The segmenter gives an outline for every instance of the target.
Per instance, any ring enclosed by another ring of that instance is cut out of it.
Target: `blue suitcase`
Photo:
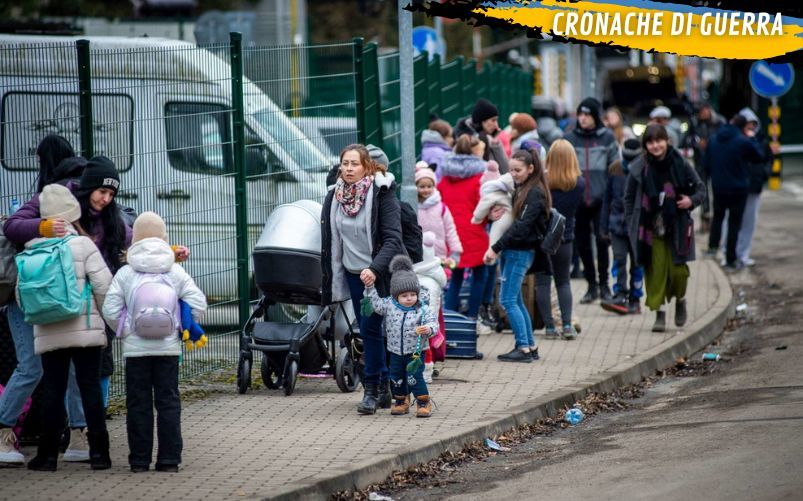
[[[448,310],[444,310],[444,314],[446,342],[446,357],[451,358],[474,359],[478,360],[483,358],[483,354],[477,351],[477,343],[476,322],[461,314]]]

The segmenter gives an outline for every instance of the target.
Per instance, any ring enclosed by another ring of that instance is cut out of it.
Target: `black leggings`
[[[575,223],[575,236],[579,253],[583,264],[584,276],[589,286],[603,285],[607,287],[608,281],[609,257],[608,242],[601,237],[600,223],[601,219],[601,204],[596,204],[589,207],[581,205],[576,212]],[[598,267],[596,269],[592,244],[592,235],[595,241],[597,254],[596,259]]]
[[[563,242],[555,255],[551,256],[552,275],[542,272],[536,273],[536,299],[539,310],[546,326],[554,326],[551,302],[551,284],[553,277],[556,286],[561,315],[562,325],[571,325],[572,311],[572,294],[570,282],[570,276],[573,252],[573,242]]]

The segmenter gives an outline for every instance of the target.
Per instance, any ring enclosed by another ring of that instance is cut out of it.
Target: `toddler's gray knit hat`
[[[413,269],[413,264],[409,257],[400,253],[392,259],[389,266],[389,271],[391,272],[390,287],[390,292],[392,297],[396,298],[401,294],[405,292],[412,292],[419,293],[420,289],[419,283],[416,275]]]

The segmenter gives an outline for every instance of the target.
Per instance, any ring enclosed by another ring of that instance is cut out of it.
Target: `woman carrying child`
[[[501,254],[504,262],[500,295],[500,301],[507,314],[516,340],[514,349],[509,352],[498,356],[500,361],[528,363],[539,358],[538,350],[534,339],[531,319],[522,299],[521,288],[525,275],[536,257],[540,260],[535,269],[549,269],[549,262],[545,254],[536,249],[541,237],[546,234],[551,206],[551,198],[544,172],[539,160],[528,151],[520,150],[513,155],[509,163],[510,172],[515,183],[516,189],[513,196],[513,210],[514,222],[501,238],[485,253],[484,259],[486,263],[493,262]]]
[[[191,309],[193,319],[198,322],[207,307],[205,296],[182,267],[175,263],[174,252],[167,242],[166,225],[160,216],[152,212],[145,212],[136,219],[133,229],[133,242],[127,253],[127,263],[115,275],[103,306],[103,315],[110,325],[118,326],[117,335],[123,338],[123,355],[125,359],[127,426],[130,468],[132,472],[144,472],[150,468],[153,445],[153,407],[157,410],[158,453],[155,467],[157,471],[170,472],[178,471],[182,452],[181,417],[181,405],[178,387],[178,371],[182,345],[178,332],[176,304],[178,300],[184,301]],[[144,305],[150,314],[169,317],[164,332],[156,333],[137,317]],[[175,310],[155,307],[149,303],[168,297]]]
[[[409,412],[411,390],[416,400],[416,417],[423,418],[430,417],[432,412],[432,404],[423,373],[424,369],[422,353],[429,349],[429,339],[438,333],[438,324],[435,311],[429,307],[429,296],[426,290],[422,291],[410,260],[406,255],[397,255],[390,261],[390,297],[380,297],[376,289],[370,281],[364,280],[366,287],[365,295],[369,298],[374,312],[382,317],[390,355],[390,377],[394,403],[391,409],[391,415],[403,415]]]

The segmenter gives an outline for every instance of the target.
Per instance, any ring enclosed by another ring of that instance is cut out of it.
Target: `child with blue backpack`
[[[56,471],[59,450],[59,442],[65,417],[64,401],[71,361],[74,366],[88,428],[87,435],[91,468],[97,470],[110,468],[109,445],[100,380],[101,353],[107,342],[104,322],[99,312],[112,279],[111,273],[95,243],[85,234],[79,222],[82,213],[80,205],[68,188],[57,184],[46,185],[39,198],[41,216],[50,220],[63,220],[66,236],[51,238],[35,238],[25,243],[25,250],[15,257],[18,273],[16,296],[27,323],[34,325],[34,351],[42,356],[42,430],[36,456],[28,463],[29,470]]]
[[[102,313],[123,340],[123,354],[125,361],[127,424],[130,469],[133,473],[149,471],[152,458],[154,421],[153,410],[155,404],[157,415],[158,452],[155,467],[156,471],[177,472],[181,462],[182,442],[180,417],[181,405],[178,387],[178,369],[182,346],[180,334],[180,300],[190,307],[194,322],[198,322],[207,308],[206,298],[187,272],[175,262],[174,251],[167,242],[166,224],[158,214],[144,211],[134,222],[132,243],[127,252],[127,264],[116,273],[109,289]]]

